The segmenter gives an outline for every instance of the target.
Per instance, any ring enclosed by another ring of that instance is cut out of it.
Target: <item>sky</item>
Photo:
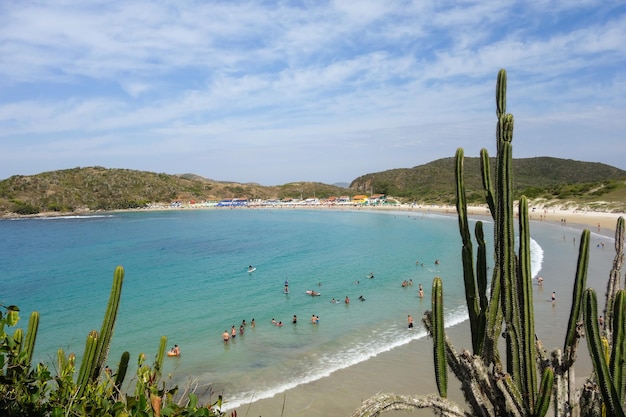
[[[468,157],[478,157],[482,147],[495,157],[495,86],[498,69],[505,68],[508,74],[507,111],[515,116],[513,158],[545,156],[603,163],[626,170],[626,2],[622,0],[529,0],[525,1],[443,0],[242,1],[230,0],[115,1],[0,1],[0,179],[70,168],[96,166],[172,174],[193,173],[212,180],[276,185],[307,180],[326,183],[350,182],[361,175],[399,168],[409,168],[454,155],[460,146]]]

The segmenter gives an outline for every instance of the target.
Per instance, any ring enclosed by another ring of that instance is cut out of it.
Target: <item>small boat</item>
[[[322,295],[320,293],[313,290],[306,290],[305,293],[312,296],[318,296]]]

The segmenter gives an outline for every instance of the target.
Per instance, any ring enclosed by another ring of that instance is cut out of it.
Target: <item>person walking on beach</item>
[[[552,302],[555,302],[556,298],[556,294],[554,290],[552,293],[551,300],[552,298]]]
[[[413,329],[413,319],[411,315],[408,315],[408,329]]]

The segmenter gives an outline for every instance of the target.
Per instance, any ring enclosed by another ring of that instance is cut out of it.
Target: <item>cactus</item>
[[[624,417],[624,411],[621,406],[620,396],[609,371],[604,348],[602,344],[598,323],[597,305],[597,301],[594,289],[589,288],[584,291],[583,300],[583,312],[589,350],[597,377],[598,383],[604,404],[607,410],[608,415],[618,417]],[[620,391],[623,388],[619,387]],[[623,314],[620,314],[623,318]]]
[[[96,331],[91,331],[86,340],[85,349],[76,383],[78,388],[77,395],[80,399],[90,381],[90,377],[96,358],[98,335]]]
[[[436,383],[441,397],[447,398],[447,370],[445,353],[444,338],[443,305],[443,293],[441,278],[437,277],[433,280],[432,289],[432,304],[433,312],[432,319],[433,329],[432,334],[435,341],[433,345],[434,349],[434,356]]]
[[[25,355],[24,362],[26,366],[30,366],[32,360],[37,333],[39,324],[39,319],[40,317],[38,312],[32,312],[29,321],[29,325],[27,331],[24,345],[22,350]]]
[[[624,231],[625,227],[624,220],[621,216],[617,223],[615,235],[615,246],[616,255],[614,259],[607,286],[605,314],[605,329],[606,335],[609,339],[611,336],[610,332],[612,327],[613,315],[613,310],[612,306],[615,295],[620,287],[620,274],[624,259],[624,255],[623,251],[624,245]]]
[[[626,303],[626,290],[620,289],[615,296],[613,304],[613,316],[612,349],[610,357],[609,371],[618,395],[621,404],[625,398],[624,370],[626,355]]]
[[[130,356],[129,351],[124,351],[119,362],[117,374],[115,380],[115,386],[117,391],[120,391],[128,368],[128,364]]]
[[[586,284],[590,234],[589,230],[584,230],[581,235],[580,239],[579,254],[574,287],[573,288],[572,302],[570,315],[566,335],[565,344],[563,350],[565,357],[565,361],[571,364],[574,359],[572,356],[575,351],[575,346],[578,340],[577,331],[577,324],[580,320],[581,314],[582,294]]]
[[[119,306],[124,275],[124,268],[121,266],[117,266],[114,272],[113,282],[109,300],[98,339],[98,343],[96,348],[95,359],[90,374],[91,381],[96,381],[106,361],[108,354],[111,340]]]
[[[607,290],[604,339],[598,327],[596,299],[593,290],[585,290],[588,262],[590,232],[586,230],[582,232],[572,298],[572,303],[563,350],[557,348],[548,355],[535,332],[530,261],[530,228],[527,199],[523,196],[519,199],[519,253],[515,253],[515,237],[512,160],[513,115],[506,113],[506,71],[499,70],[496,86],[496,131],[497,153],[495,164],[495,181],[491,179],[489,155],[485,149],[481,150],[481,168],[485,198],[494,222],[494,266],[491,279],[491,293],[487,294],[486,250],[481,222],[476,222],[474,233],[478,246],[475,271],[472,262],[473,252],[467,217],[463,171],[463,149],[457,149],[455,163],[458,221],[462,244],[461,255],[473,353],[463,351],[457,354],[443,328],[441,277],[433,280],[432,310],[424,313],[423,322],[432,337],[436,380],[440,395],[439,400],[421,396],[400,399],[392,394],[381,394],[366,402],[353,416],[373,416],[393,405],[393,409],[431,408],[444,416],[460,416],[457,406],[446,399],[444,352],[447,364],[459,381],[469,408],[466,415],[494,416],[545,416],[552,401],[555,416],[597,416],[603,408],[608,416],[624,416],[622,405],[626,396],[625,366],[626,344],[626,291],[620,289],[620,273],[623,262],[624,220],[620,217],[616,230],[616,255]],[[576,389],[574,367],[579,340],[582,335],[582,322],[588,336],[588,345],[595,371],[583,388]],[[498,348],[500,335],[505,337],[505,349]],[[505,356],[501,363],[500,350]]]

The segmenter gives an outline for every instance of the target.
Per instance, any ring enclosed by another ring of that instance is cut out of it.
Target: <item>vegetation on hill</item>
[[[108,169],[101,167],[87,167],[47,172],[30,176],[16,175],[0,182],[0,211],[25,215],[43,212],[72,212],[78,210],[109,210],[141,208],[150,203],[170,203],[174,201],[211,201],[226,198],[240,198],[257,199],[314,197],[323,198],[347,194],[349,190],[335,186],[318,183],[291,183],[280,186],[267,187],[252,183],[238,183],[213,181],[192,174],[174,175],[124,169]]]
[[[580,202],[587,202],[601,199],[609,201],[623,201],[626,193],[626,171],[604,164],[548,157],[513,159],[513,167],[516,174],[514,178],[514,190],[516,197],[523,194],[532,199],[561,200],[574,199]],[[411,168],[391,170],[363,175],[352,182],[350,188],[355,190],[386,194],[410,200],[437,203],[453,204],[455,200],[454,177],[454,158],[445,158]],[[467,199],[470,204],[482,201],[484,196],[479,163],[479,158],[465,158]],[[491,171],[495,171],[495,158],[490,158]]]
[[[174,201],[216,201],[227,198],[244,198],[252,200],[324,198],[365,194],[385,194],[405,202],[453,204],[455,196],[454,184],[454,158],[445,158],[408,169],[396,169],[363,175],[352,182],[349,188],[315,182],[293,182],[276,186],[264,186],[254,183],[241,183],[210,180],[193,174],[172,175],[124,169],[108,169],[101,167],[86,167],[46,172],[29,176],[17,175],[0,181],[0,212],[26,215],[47,212],[71,212],[85,210],[98,211],[141,208],[149,204],[168,204]],[[585,205],[592,209],[626,211],[626,171],[603,164],[545,157],[512,160],[515,171],[514,186],[516,196],[523,194],[535,202],[544,200],[546,204]],[[484,196],[478,158],[465,158],[467,203],[480,203]],[[492,171],[496,161],[491,158]]]

